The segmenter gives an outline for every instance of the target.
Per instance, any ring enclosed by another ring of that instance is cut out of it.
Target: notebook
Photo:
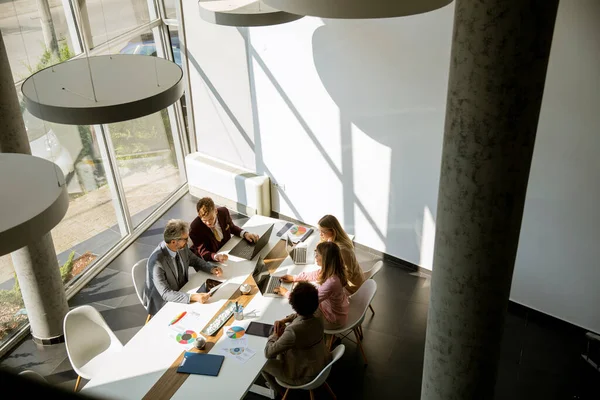
[[[176,372],[182,373],[195,374],[211,376],[218,376],[225,356],[219,355],[190,352],[185,352],[182,362]]]

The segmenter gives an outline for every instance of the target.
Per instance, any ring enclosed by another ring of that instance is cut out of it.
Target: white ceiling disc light
[[[260,0],[198,0],[201,18],[208,22],[219,25],[244,27],[276,25],[293,21],[301,18],[304,16],[289,13],[270,7]]]
[[[0,185],[3,189],[3,193],[0,197],[0,209],[2,213],[0,220],[0,256],[10,253],[27,245],[49,232],[60,222],[66,213],[69,205],[69,199],[63,173],[57,165],[45,159],[24,154],[0,153]]]
[[[43,120],[62,124],[81,125],[104,124],[134,119],[157,112],[171,105],[184,94],[183,72],[177,64],[165,59],[152,56],[119,54],[88,57],[64,62],[42,70],[29,77],[22,85],[22,91],[26,107],[31,114]]]
[[[346,0],[342,1],[338,0],[263,0],[265,4],[279,10],[300,15],[337,19],[355,19],[399,17],[419,14],[431,11],[445,6],[452,2],[452,0]]]

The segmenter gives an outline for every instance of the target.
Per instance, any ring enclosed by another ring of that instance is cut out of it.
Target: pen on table
[[[237,300],[236,303],[236,313],[239,309],[239,306]]]
[[[176,323],[184,317],[186,313],[186,311],[185,311],[181,313],[168,325],[172,325]]]

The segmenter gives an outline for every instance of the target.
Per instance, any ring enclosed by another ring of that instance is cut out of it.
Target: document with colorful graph
[[[282,238],[288,237],[293,243],[297,243],[302,242],[312,234],[314,230],[312,228],[301,225],[293,224]]]

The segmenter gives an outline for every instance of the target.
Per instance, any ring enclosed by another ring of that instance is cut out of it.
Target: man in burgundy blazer
[[[259,236],[255,234],[245,231],[234,224],[227,208],[221,207],[216,208],[213,200],[209,197],[204,197],[198,201],[197,206],[198,217],[194,219],[190,226],[189,236],[193,243],[190,249],[197,255],[205,260],[221,262],[227,261],[228,258],[226,254],[217,254],[217,252],[233,235],[241,237],[250,242],[258,240]]]

